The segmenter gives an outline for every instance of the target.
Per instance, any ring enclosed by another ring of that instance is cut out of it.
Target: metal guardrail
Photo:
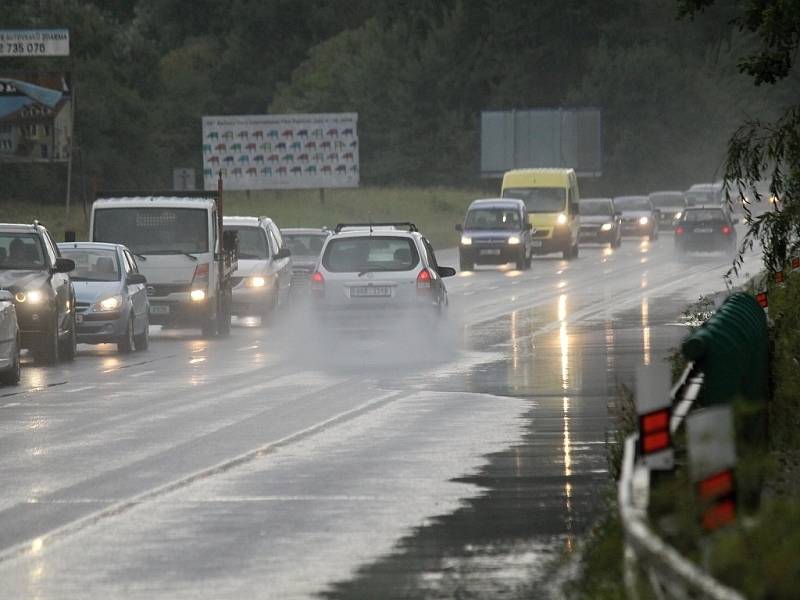
[[[649,501],[650,471],[638,458],[638,433],[626,437],[620,480],[618,486],[618,499],[621,522],[625,534],[624,551],[624,573],[626,589],[630,598],[639,599],[640,584],[645,584],[659,600],[673,599],[678,600],[711,599],[716,600],[745,600],[740,593],[722,585],[692,561],[683,556],[655,533],[649,524],[647,512]],[[701,391],[704,380],[703,373],[698,372],[694,364],[690,363],[670,393],[673,408],[670,429],[673,434],[679,429]]]

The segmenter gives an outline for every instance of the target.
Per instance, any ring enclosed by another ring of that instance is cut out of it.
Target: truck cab
[[[220,197],[213,193],[183,193],[179,196],[160,195],[100,193],[92,208],[90,231],[90,241],[123,244],[135,255],[141,272],[146,278],[151,323],[171,327],[199,327],[206,336],[225,335],[230,331],[231,308],[231,278],[237,266],[235,238],[223,234]]]

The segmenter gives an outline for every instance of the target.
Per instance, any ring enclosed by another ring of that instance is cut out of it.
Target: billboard
[[[0,161],[11,162],[56,162],[69,160],[73,124],[72,111],[72,94],[70,73],[59,72],[15,73],[0,71]]]
[[[222,173],[225,189],[240,190],[356,187],[359,183],[359,146],[356,113],[334,113],[326,114],[207,116],[202,119],[203,182],[206,190],[216,189],[218,175]]]
[[[507,170],[517,168],[573,168],[578,175],[599,177],[602,173],[602,119],[600,110],[592,108],[575,109],[537,109],[494,111],[482,111],[481,116],[481,175],[485,177],[499,177]]]
[[[48,57],[61,56],[70,56],[70,38],[68,29],[24,29],[20,30],[0,29],[0,57],[21,57],[44,56]]]

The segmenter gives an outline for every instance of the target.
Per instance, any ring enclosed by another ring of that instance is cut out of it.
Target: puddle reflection
[[[650,329],[649,318],[649,308],[648,299],[643,296],[641,303],[641,315],[642,335],[643,357],[643,361],[645,365],[651,365],[651,359]]]

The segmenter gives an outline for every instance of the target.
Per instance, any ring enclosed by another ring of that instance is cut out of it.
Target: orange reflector
[[[669,411],[665,409],[660,411],[655,412],[642,416],[641,421],[641,431],[645,434],[667,429],[669,424]]]
[[[644,434],[642,440],[642,449],[645,454],[649,454],[655,452],[668,448],[670,445],[670,436],[668,431],[662,431],[657,433]]]
[[[698,483],[698,492],[701,499],[708,501],[731,493],[734,488],[733,472],[729,470],[721,472],[703,480]]]
[[[782,283],[784,280],[784,273],[782,272],[776,272],[775,275],[775,282],[778,283]]]
[[[768,306],[768,302],[767,293],[763,292],[756,295],[756,299],[759,305],[763,308],[767,308]]]
[[[702,521],[703,527],[707,530],[714,530],[720,527],[728,524],[735,520],[735,502],[731,499],[727,499],[710,508],[703,514]]]

